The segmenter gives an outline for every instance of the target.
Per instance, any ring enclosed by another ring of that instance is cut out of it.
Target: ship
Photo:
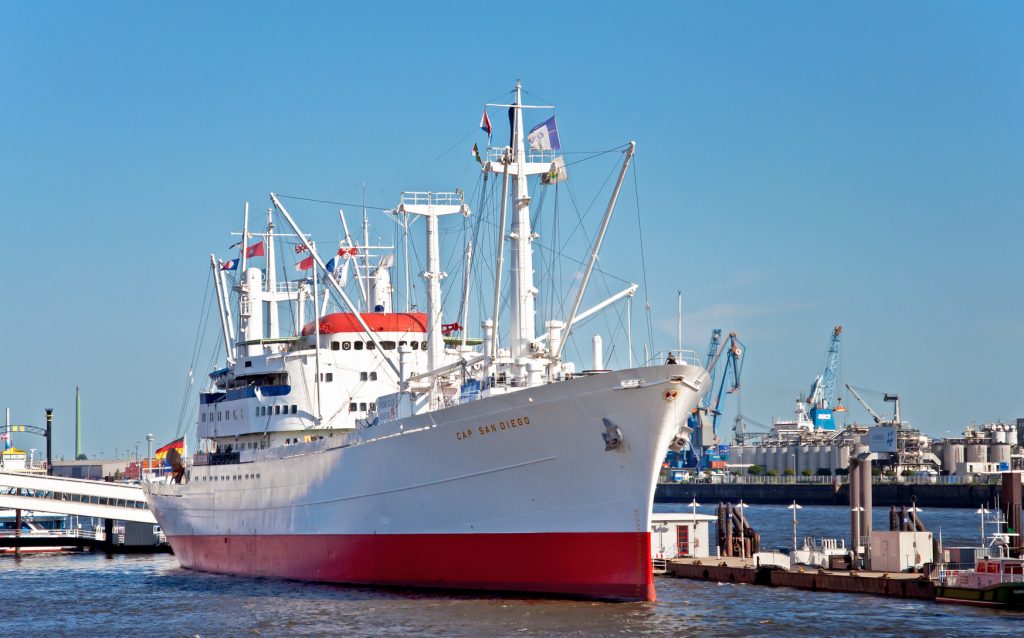
[[[524,136],[525,106],[519,81],[506,103],[484,106],[509,112],[509,143],[477,155],[483,176],[501,183],[500,236],[493,280],[494,313],[481,322],[482,337],[455,336],[442,311],[439,217],[472,214],[462,192],[402,193],[395,215],[422,218],[426,232],[426,312],[399,311],[392,306],[391,256],[372,257],[368,238],[360,245],[348,235],[324,254],[273,192],[265,231],[253,232],[245,207],[237,284],[237,321],[224,271],[237,265],[211,258],[227,359],[201,393],[195,427],[199,450],[189,459],[172,459],[172,478],[144,484],[148,503],[183,568],[207,572],[367,586],[460,590],[626,601],[655,601],[651,562],[650,518],[654,489],[665,452],[688,439],[686,420],[710,383],[697,359],[679,354],[619,370],[605,370],[596,355],[592,369],[580,370],[565,356],[564,345],[582,320],[624,296],[623,292],[585,310],[580,306],[635,146],[625,144],[617,181],[566,319],[548,320],[538,335],[529,189],[555,183],[565,171],[554,130]],[[277,281],[273,238],[288,235],[314,275],[299,281]],[[277,305],[298,309],[301,329],[284,336]],[[349,267],[356,271],[358,294],[348,295],[345,285]],[[341,312],[325,312],[327,292],[339,301]],[[507,332],[496,324],[507,295]],[[267,261],[265,270],[251,265],[258,255]],[[291,233],[274,230],[282,217]],[[502,268],[506,243],[509,247],[509,269]]]

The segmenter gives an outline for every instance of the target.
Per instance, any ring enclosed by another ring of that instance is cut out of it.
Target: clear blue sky
[[[557,105],[562,141],[576,150],[598,150],[637,140],[637,185],[614,228],[623,235],[635,228],[639,198],[658,348],[674,344],[676,289],[685,295],[685,347],[703,350],[712,327],[738,331],[749,349],[742,394],[742,412],[762,422],[786,415],[823,364],[831,326],[845,325],[842,381],[902,395],[905,417],[931,434],[957,432],[970,422],[1024,417],[1024,308],[1020,244],[1024,222],[1024,6],[1017,2],[719,3],[543,3],[442,6],[420,3],[289,3],[4,3],[0,4],[0,125],[4,236],[2,255],[4,364],[0,370],[0,407],[11,406],[15,421],[41,424],[43,407],[57,408],[57,454],[72,454],[73,388],[83,386],[87,453],[111,455],[154,433],[159,443],[174,435],[212,251],[224,256],[243,200],[263,210],[268,191],[358,202],[363,181],[372,204],[394,205],[401,190],[472,188],[477,176],[468,153],[483,102],[510,89],[519,77],[531,93]],[[636,251],[608,249],[600,265],[628,280],[640,281]],[[332,210],[298,207],[312,226],[334,233]]]

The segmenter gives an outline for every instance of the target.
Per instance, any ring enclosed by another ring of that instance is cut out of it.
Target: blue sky
[[[44,406],[57,409],[57,454],[72,454],[73,388],[83,386],[87,453],[111,455],[154,433],[158,441],[174,436],[213,251],[226,258],[243,200],[263,211],[268,191],[358,203],[364,182],[368,204],[393,206],[402,190],[473,189],[478,176],[468,152],[483,102],[507,92],[520,77],[530,94],[555,105],[564,146],[591,152],[637,140],[636,182],[628,181],[600,266],[628,281],[640,281],[635,234],[639,201],[656,349],[674,344],[676,289],[684,291],[685,347],[703,351],[712,327],[738,331],[747,348],[741,411],[760,422],[791,414],[793,401],[821,369],[832,325],[845,325],[841,381],[902,395],[904,416],[930,434],[957,432],[971,422],[1024,417],[1024,306],[1019,248],[1024,203],[1024,10],[1019,3],[714,3],[550,4],[445,6],[395,2],[380,10],[370,3],[7,3],[0,5],[0,69],[4,248],[0,260],[6,304],[0,319],[6,354],[0,381],[16,422],[41,423]],[[611,155],[570,174],[583,209],[597,192],[592,229],[608,192],[599,188],[617,160]],[[336,210],[298,202],[294,211],[319,236],[336,236]]]

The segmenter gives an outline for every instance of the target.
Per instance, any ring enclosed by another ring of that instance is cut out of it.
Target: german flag
[[[184,456],[185,446],[185,437],[180,438],[171,442],[155,451],[155,459],[159,462],[163,462],[166,458],[167,454],[173,449],[177,451],[179,455]]]

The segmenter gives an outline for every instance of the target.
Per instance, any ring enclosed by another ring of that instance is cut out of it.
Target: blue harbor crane
[[[738,391],[740,386],[740,377],[745,347],[733,331],[723,343],[721,329],[714,329],[711,336],[705,366],[709,374],[709,390],[688,418],[687,425],[692,429],[690,450],[670,451],[666,460],[671,467],[713,467],[716,462],[724,462],[728,457],[727,446],[720,446],[717,431],[717,424],[720,416],[723,396]],[[720,362],[724,367],[721,377],[716,374]]]
[[[842,326],[838,325],[834,327],[827,354],[825,367],[823,373],[817,376],[812,383],[806,401],[810,408],[810,417],[817,429],[835,430],[834,412],[845,412],[846,408],[841,404],[841,399],[836,402],[836,407],[832,407],[835,398],[841,350],[841,342]]]

